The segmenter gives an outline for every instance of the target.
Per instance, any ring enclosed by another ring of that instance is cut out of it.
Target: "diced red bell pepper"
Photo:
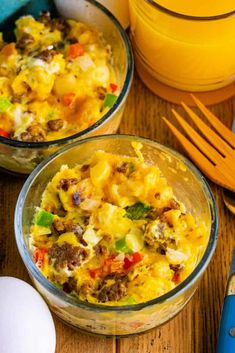
[[[136,252],[132,254],[133,262],[134,263],[140,262],[142,259],[142,255],[138,252]]]
[[[33,254],[35,264],[40,268],[42,268],[44,264],[45,260],[45,256],[48,251],[48,249],[46,248],[36,248],[34,252],[34,256]]]
[[[110,83],[110,89],[113,94],[117,89],[118,87],[119,86],[113,83]]]
[[[85,49],[84,51],[84,46],[80,43],[76,43],[69,46],[68,56],[70,59],[74,59],[80,56],[84,55]]]
[[[172,281],[176,284],[178,284],[180,281],[180,274],[177,270],[175,273],[174,271],[174,274],[172,278]]]
[[[7,137],[5,138],[10,138],[10,134],[6,131],[4,129],[0,128],[0,136]]]
[[[123,266],[125,270],[128,270],[133,264],[132,260],[127,257],[125,257],[124,260],[124,265]]]
[[[74,100],[76,95],[74,94],[76,93],[71,92],[66,94],[65,94],[63,98],[64,105],[69,106],[73,103]]]
[[[123,267],[126,271],[127,270],[133,266],[135,264],[141,261],[142,259],[142,255],[140,253],[136,252],[130,255],[127,255],[124,259],[124,263]]]
[[[10,44],[6,44],[1,50],[1,54],[7,57],[10,57],[12,55],[16,55],[17,53],[17,52],[16,48],[15,43],[8,43]]]
[[[101,269],[100,268],[96,268],[94,269],[89,269],[89,271],[90,277],[94,279],[100,275],[101,271]]]

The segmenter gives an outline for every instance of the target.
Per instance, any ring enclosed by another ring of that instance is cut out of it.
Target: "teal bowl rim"
[[[119,134],[112,135],[101,135],[79,140],[57,151],[48,157],[38,165],[26,180],[20,193],[16,204],[14,221],[15,237],[19,253],[26,267],[35,280],[39,282],[42,287],[61,300],[70,305],[93,311],[106,312],[119,312],[138,311],[151,306],[162,303],[179,295],[186,290],[196,281],[200,278],[210,261],[215,249],[218,237],[218,213],[214,197],[209,185],[204,177],[198,169],[185,157],[171,148],[150,139],[139,136],[125,134],[117,135]],[[68,295],[45,278],[36,266],[29,253],[24,242],[22,228],[22,214],[25,198],[35,178],[41,171],[49,165],[51,161],[64,152],[76,146],[92,141],[105,140],[110,138],[119,140],[126,139],[133,141],[137,140],[142,143],[157,147],[180,160],[189,168],[199,182],[200,181],[209,204],[211,217],[211,228],[210,235],[206,249],[200,261],[192,273],[180,284],[172,290],[161,296],[143,303],[123,306],[112,306],[88,303],[72,297]]]
[[[124,104],[130,89],[132,82],[133,78],[134,66],[134,59],[131,44],[128,36],[124,29],[119,22],[110,11],[101,4],[93,0],[84,0],[97,8],[104,13],[109,17],[120,34],[123,41],[125,47],[127,64],[126,75],[121,92],[112,108],[100,119],[95,123],[89,127],[73,135],[68,136],[64,138],[55,140],[40,142],[29,142],[19,141],[0,136],[0,143],[17,148],[30,148],[34,149],[60,146],[66,143],[74,143],[77,139],[85,137],[90,133],[93,132],[105,123],[109,121],[117,112]]]

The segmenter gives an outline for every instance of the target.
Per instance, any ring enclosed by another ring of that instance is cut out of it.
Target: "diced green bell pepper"
[[[41,210],[36,214],[35,219],[35,224],[41,226],[45,227],[49,227],[51,226],[53,222],[54,216],[53,214],[43,210]]]
[[[130,251],[130,249],[128,247],[126,243],[126,239],[125,238],[126,237],[122,238],[116,241],[115,246],[116,250],[124,253],[129,253]]]
[[[131,305],[136,304],[136,301],[134,297],[133,296],[129,296],[124,298],[123,297],[122,304],[127,305]]]
[[[0,113],[6,112],[12,105],[12,104],[8,98],[4,96],[0,96]]]
[[[56,112],[54,110],[50,110],[48,113],[47,118],[49,120],[53,120],[54,116],[55,118]]]
[[[129,172],[130,174],[134,172],[136,168],[135,169],[135,165],[131,162],[129,164]]]
[[[118,97],[115,95],[111,93],[107,93],[105,97],[103,105],[105,109],[107,107],[111,108],[115,103]]]

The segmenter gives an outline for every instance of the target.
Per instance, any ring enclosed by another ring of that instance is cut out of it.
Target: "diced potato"
[[[77,61],[80,67],[83,72],[87,72],[88,70],[93,69],[95,68],[95,64],[94,62],[89,55],[90,54],[85,53],[85,54],[77,58]],[[98,83],[102,84],[102,82],[98,82]]]
[[[175,249],[168,248],[166,254],[166,256],[168,260],[171,264],[181,264],[187,260],[188,256],[184,254],[184,253],[178,250],[173,250]]]
[[[77,236],[72,232],[68,232],[61,234],[56,242],[59,246],[60,245],[64,243],[66,243],[76,246],[80,245],[79,244]]]
[[[97,86],[103,86],[107,87],[107,86],[110,81],[110,76],[109,67],[108,69],[107,65],[102,65],[104,66],[99,66],[94,70],[93,75],[93,80]]]
[[[76,92],[78,85],[78,81],[74,75],[75,74],[70,73],[66,73],[66,74],[58,76],[55,80],[53,89],[56,94],[60,97],[61,97],[68,93],[72,92]]]
[[[182,211],[173,209],[171,210],[170,210],[164,213],[164,215],[167,219],[170,226],[176,228],[177,228],[177,227],[179,223],[179,217],[181,216],[181,212]]]
[[[129,249],[130,249],[134,252],[139,252],[144,246],[144,241],[143,232],[139,229],[137,227],[133,227],[130,232],[126,235],[126,243]]]
[[[62,54],[58,54],[56,55],[55,55],[51,63],[49,64],[47,64],[47,71],[51,74],[59,73],[62,74],[64,73],[66,63],[64,58]]]
[[[125,186],[114,184],[109,184],[111,185],[107,185],[106,194],[107,192],[109,196],[112,201],[117,205],[121,207],[126,207],[131,205],[135,203],[136,199],[136,197],[132,195],[130,195],[130,191],[129,187],[124,185]],[[125,191],[126,189],[126,193]]]
[[[98,208],[101,204],[101,201],[100,200],[96,200],[87,198],[85,200],[80,203],[80,208],[83,210],[89,211],[93,211],[93,210]]]
[[[33,225],[32,228],[32,233],[35,234],[39,235],[39,236],[43,235],[47,235],[51,234],[51,230],[50,228],[36,225]]]
[[[79,35],[79,43],[84,44],[84,45],[87,44],[91,43],[93,40],[94,36],[91,31],[87,30],[86,31]]]
[[[90,169],[90,175],[92,182],[95,186],[104,186],[108,179],[111,173],[112,168],[111,167],[109,161],[105,160],[101,161],[103,160],[100,161]]]
[[[104,203],[103,206],[96,211],[93,218],[93,219],[97,221],[94,223],[94,227],[100,228],[102,231],[111,235],[114,235],[114,237],[119,238],[126,235],[132,226],[132,221],[129,219],[124,217],[126,211],[116,206],[106,203]]]
[[[93,246],[97,244],[102,238],[101,236],[96,233],[94,229],[90,226],[91,227],[87,227],[87,228],[83,235],[83,239],[85,240],[87,244]]]
[[[51,33],[50,30],[46,30],[45,32],[44,30],[43,37],[41,33],[40,32],[41,37],[42,37],[40,41],[42,48],[46,48],[51,45],[58,42],[62,41],[62,35],[60,31],[58,30],[53,30]]]
[[[70,27],[69,28],[69,34],[71,38],[75,38],[79,39],[79,37],[86,29],[86,25],[84,25],[84,24],[71,19],[68,19],[68,23]]]
[[[28,71],[24,70],[22,70],[14,80],[12,84],[12,88],[15,94],[19,95],[23,95],[26,91],[26,86],[24,82],[26,82],[27,78],[27,76],[29,73]]]
[[[144,198],[144,188],[145,188],[144,184],[142,180],[135,180],[130,178],[130,179],[127,180],[127,182],[120,185],[120,193],[123,195],[131,195],[141,199]]]

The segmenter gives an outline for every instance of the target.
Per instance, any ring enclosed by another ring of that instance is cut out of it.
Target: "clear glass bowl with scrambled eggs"
[[[13,26],[15,37],[14,41],[5,34],[9,28],[3,28],[3,38],[0,34],[0,168],[14,173],[29,174],[40,161],[60,147],[84,137],[100,134],[112,133],[116,132],[121,120],[125,102],[131,85],[133,72],[133,60],[130,44],[126,33],[112,15],[101,6],[87,0],[82,3],[79,13],[72,13],[64,19],[58,14],[52,16],[47,12],[42,13],[39,17],[35,18],[28,14],[19,18]]]
[[[211,258],[215,248],[217,237],[217,211],[211,191],[203,176],[189,161],[176,152],[156,142],[135,136],[123,135],[108,135],[94,137],[79,141],[56,152],[40,164],[32,173],[23,187],[16,206],[15,221],[16,240],[20,254],[36,287],[59,318],[76,328],[92,333],[110,336],[122,336],[139,333],[161,325],[176,315],[194,294],[199,281]],[[70,274],[75,273],[79,276],[72,278]],[[77,282],[78,287],[74,286],[74,278]]]

